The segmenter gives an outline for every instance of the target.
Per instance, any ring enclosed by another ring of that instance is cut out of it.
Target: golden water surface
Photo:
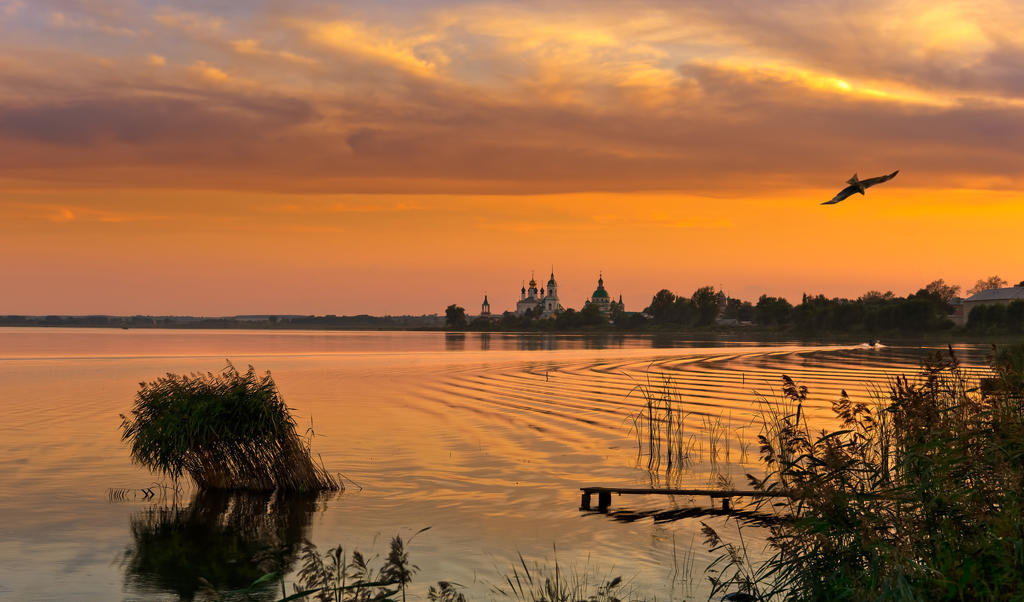
[[[622,521],[611,515],[580,511],[579,487],[588,485],[705,487],[725,482],[744,487],[743,472],[757,471],[756,391],[769,395],[785,373],[811,389],[811,419],[827,426],[830,404],[842,388],[859,397],[896,374],[914,372],[926,350],[919,347],[690,341],[634,336],[575,336],[385,332],[303,332],[0,328],[0,598],[52,600],[180,599],[196,595],[196,575],[234,587],[250,578],[254,550],[276,544],[293,556],[301,540],[384,555],[392,535],[415,536],[407,550],[419,570],[410,589],[411,599],[425,599],[426,585],[441,579],[459,582],[470,599],[493,599],[521,554],[529,562],[558,562],[593,580],[622,575],[636,590],[661,600],[707,598],[705,567],[709,559],[698,534],[701,519],[732,535],[737,524],[721,517]],[[344,474],[346,491],[314,502],[271,501],[251,512],[238,500],[192,499],[193,491],[147,498],[139,490],[166,481],[132,464],[118,433],[119,415],[128,411],[139,383],[170,372],[217,371],[226,361],[270,371],[304,431],[312,418],[315,449],[329,468]],[[686,467],[648,469],[647,458],[639,458],[632,417],[644,403],[634,388],[649,382],[661,388],[667,382],[680,400],[690,458]],[[612,511],[711,507],[707,498],[614,497]],[[960,356],[969,364],[983,366],[986,348],[960,345]],[[763,532],[745,526],[744,539],[754,555],[762,554]],[[298,564],[290,559],[289,589]]]

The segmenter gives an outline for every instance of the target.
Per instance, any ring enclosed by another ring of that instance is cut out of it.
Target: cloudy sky
[[[798,300],[802,292],[855,297],[872,288],[905,294],[938,277],[967,286],[994,273],[1016,282],[1024,278],[1020,237],[1024,214],[1024,14],[1013,2],[726,0],[621,2],[317,1],[0,0],[0,313],[376,313],[433,313],[454,302],[476,310],[485,291],[496,310],[511,308],[523,280],[556,269],[564,305],[579,306],[602,270],[609,290],[640,310],[660,287],[687,294],[707,283],[753,301],[762,292]],[[897,169],[897,179],[836,205],[821,207],[855,171],[865,178]]]

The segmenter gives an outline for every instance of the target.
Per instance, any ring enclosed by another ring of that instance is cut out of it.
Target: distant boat
[[[898,175],[899,169],[889,174],[863,180],[858,179],[856,172],[847,182],[850,185],[843,189],[834,197],[831,200],[821,203],[823,205],[839,203],[855,193],[864,195],[867,188],[887,181]]]

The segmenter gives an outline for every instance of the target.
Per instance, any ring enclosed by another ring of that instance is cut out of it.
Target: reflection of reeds
[[[674,532],[672,536],[673,572],[671,578],[672,590],[673,594],[671,597],[673,600],[677,584],[680,588],[680,593],[683,599],[688,599],[693,597],[694,593],[693,591],[695,582],[693,573],[695,564],[695,557],[694,542],[696,534],[695,532],[691,534],[689,546],[682,554],[680,559]]]
[[[735,435],[737,443],[737,447],[740,453],[740,463],[745,464],[749,461],[749,453],[750,443],[743,432],[748,426],[740,426],[735,429]]]
[[[716,416],[702,415],[701,418],[703,433],[708,447],[708,459],[713,465],[717,464],[723,451],[728,462],[729,454],[728,440],[726,436],[726,428],[721,415]]]
[[[176,500],[181,493],[181,489],[174,484],[169,485],[164,483],[154,482],[150,487],[140,488],[110,488],[106,491],[109,502],[119,502],[142,501],[147,502],[162,503],[168,500]]]
[[[245,587],[267,572],[286,570],[294,562],[296,552],[318,503],[318,497],[257,493],[231,494],[213,491],[199,491],[187,505],[153,506],[133,516],[131,520],[132,546],[124,553],[125,581],[134,589],[149,590],[153,588],[173,593],[182,600],[191,600],[199,593],[203,582],[227,589]],[[268,550],[275,550],[275,560],[272,567],[262,567],[259,558]]]

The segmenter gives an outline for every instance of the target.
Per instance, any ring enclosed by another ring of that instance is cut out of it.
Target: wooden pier
[[[598,511],[606,511],[610,505],[612,493],[623,495],[673,495],[696,496],[708,496],[713,500],[722,499],[722,510],[729,510],[732,497],[773,497],[792,498],[793,494],[785,491],[777,492],[771,492],[752,490],[683,489],[624,488],[614,487],[581,487],[581,510],[591,510],[591,496],[596,493],[598,497]]]

